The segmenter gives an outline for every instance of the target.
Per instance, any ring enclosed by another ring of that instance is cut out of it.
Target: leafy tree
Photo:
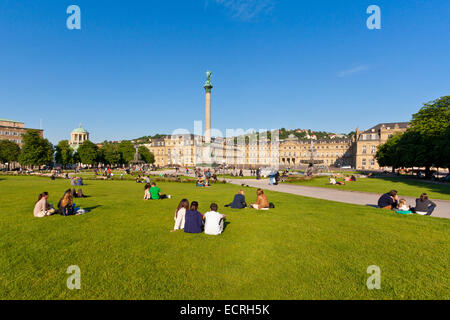
[[[155,162],[155,158],[153,153],[149,151],[149,149],[143,146],[141,146],[138,148],[138,152],[141,158],[141,160],[148,164],[152,164]]]
[[[118,145],[108,142],[104,142],[100,150],[102,159],[106,164],[114,165],[120,163],[121,159],[121,154],[118,149]]]
[[[19,161],[21,165],[26,166],[33,166],[37,165],[39,166],[46,165],[50,164],[53,160],[53,146],[47,139],[41,138],[38,130],[28,130],[23,136],[23,145],[22,150],[19,157]]]
[[[120,154],[122,163],[126,164],[130,162],[130,161],[134,159],[134,156],[136,151],[133,145],[130,141],[123,141],[119,143],[117,149]]]
[[[442,134],[437,144],[436,143],[436,148],[435,152],[439,155],[437,160],[437,164],[441,167],[446,168],[448,168],[450,173],[450,126],[447,127],[447,128]]]
[[[375,156],[380,166],[384,167],[385,166],[393,167],[393,171],[400,166],[398,159],[398,154],[397,150],[398,144],[401,139],[403,135],[399,134],[392,137],[384,144],[379,146],[377,152]]]
[[[98,163],[99,157],[99,151],[97,145],[88,140],[87,140],[83,142],[83,144],[79,146],[77,153],[81,163],[88,165],[93,165],[97,163]]]
[[[421,153],[416,157],[416,166],[422,166],[426,167],[426,175],[430,177],[430,167],[434,165],[442,165],[441,160],[442,150],[437,146],[441,140],[447,129],[450,125],[450,96],[445,96],[431,102],[425,104],[418,113],[414,114],[411,123],[411,127],[407,130],[419,133],[421,138],[415,148],[415,149]]]
[[[9,169],[9,163],[14,162],[18,161],[20,153],[20,148],[18,144],[14,142],[7,140],[0,140],[0,163],[8,163],[8,171]]]
[[[73,163],[73,150],[70,146],[68,141],[67,140],[63,140],[58,143],[58,144],[55,149],[56,152],[55,157],[56,162],[61,164],[64,166],[66,166],[72,163]]]

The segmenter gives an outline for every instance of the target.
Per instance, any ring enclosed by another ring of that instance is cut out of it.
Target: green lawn
[[[329,177],[319,177],[311,180],[303,181],[300,180],[286,183],[292,183],[306,186],[321,187],[343,190],[351,191],[368,192],[382,194],[394,189],[398,191],[401,196],[405,196],[418,197],[425,192],[433,199],[450,200],[450,184],[440,184],[418,180],[407,177],[393,177],[371,178],[360,178],[355,182],[346,182],[346,185],[342,186],[334,186],[329,184]],[[343,178],[338,178],[337,181],[343,181]]]
[[[368,207],[319,200],[273,192],[267,192],[270,201],[275,203],[276,209],[264,213],[251,210],[235,211],[223,207],[240,187],[226,184],[218,184],[208,188],[198,188],[188,183],[160,183],[161,190],[172,195],[172,199],[159,201],[142,201],[143,185],[128,181],[88,181],[82,190],[91,197],[75,201],[79,205],[92,211],[84,215],[68,217],[56,216],[41,219],[33,218],[32,211],[36,195],[44,190],[50,192],[50,202],[55,203],[69,185],[67,180],[52,181],[48,178],[30,177],[0,177],[0,299],[7,299],[307,299],[449,299],[450,220],[419,216],[405,216]],[[182,197],[200,202],[200,211],[205,212],[211,201],[218,202],[229,223],[221,236],[193,235],[182,232],[172,233],[174,208]],[[72,264],[81,267],[81,290],[70,291],[66,287],[66,268]],[[378,265],[381,269],[381,290],[369,291],[366,286],[367,266]],[[254,202],[254,189],[247,189],[247,199]]]

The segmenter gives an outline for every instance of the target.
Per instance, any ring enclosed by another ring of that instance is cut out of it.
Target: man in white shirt
[[[209,235],[218,235],[222,233],[223,232],[224,224],[224,220],[226,216],[217,212],[218,208],[218,205],[214,203],[213,202],[210,206],[210,211],[204,214],[205,223],[204,232]]]

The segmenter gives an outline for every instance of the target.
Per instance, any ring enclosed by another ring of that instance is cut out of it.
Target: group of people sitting
[[[74,186],[81,186],[85,185],[83,183],[83,179],[80,177],[72,177],[71,180],[71,185]]]
[[[174,229],[170,231],[173,232],[183,229],[185,233],[195,233],[193,234],[204,233],[210,235],[220,235],[224,229],[226,215],[220,214],[218,211],[218,205],[213,202],[210,206],[210,210],[204,214],[202,214],[198,211],[199,205],[197,201],[193,201],[190,205],[188,199],[182,199],[179,204],[175,212],[174,219],[175,220]]]
[[[158,187],[157,187],[155,182],[151,183],[147,183],[144,188],[144,200],[155,200],[170,199],[171,197],[170,195],[162,194],[161,189]]]
[[[199,187],[208,187],[210,186],[209,179],[208,179],[204,177],[198,177],[196,182],[196,186]]]
[[[258,210],[269,210],[270,208],[274,208],[274,204],[269,202],[267,197],[262,189],[258,189],[256,193],[257,194],[257,198],[256,203],[251,204],[248,206],[246,202],[244,190],[239,190],[239,191],[234,197],[233,202],[227,205],[225,205],[225,207],[229,207],[233,209],[237,209],[252,208]]]
[[[58,213],[64,216],[77,215],[83,214],[87,212],[87,211],[81,208],[77,207],[73,201],[74,197],[73,193],[75,190],[68,189],[58,203],[57,210],[53,207],[53,205],[48,203],[49,192],[43,192],[39,195],[33,211],[34,217],[40,218],[52,215]],[[84,196],[81,191],[82,198]],[[78,196],[77,192],[74,193]]]
[[[431,201],[426,193],[423,193],[420,197],[416,199],[415,208],[408,205],[406,199],[399,199],[398,192],[395,190],[393,190],[388,193],[384,194],[379,198],[378,203],[378,207],[382,209],[390,210],[394,210],[398,213],[405,214],[410,214],[414,213],[417,214],[430,216],[433,212],[437,205],[432,201]]]
[[[335,177],[330,177],[329,180],[331,185],[345,185],[347,181],[348,182],[356,182],[356,177],[354,175],[350,176],[347,175],[344,179],[344,181],[337,181]]]

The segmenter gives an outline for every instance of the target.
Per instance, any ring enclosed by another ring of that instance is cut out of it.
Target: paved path
[[[376,206],[378,199],[380,195],[372,193],[359,192],[336,190],[328,188],[312,187],[287,184],[282,184],[275,186],[270,186],[267,179],[260,180],[248,179],[227,179],[228,183],[240,185],[243,184],[258,188],[274,191],[287,193],[309,197],[346,203],[370,206]],[[433,200],[437,205],[437,206],[433,213],[433,217],[450,218],[450,201],[444,200]],[[415,204],[415,198],[411,197],[401,197],[404,198],[411,204]]]

